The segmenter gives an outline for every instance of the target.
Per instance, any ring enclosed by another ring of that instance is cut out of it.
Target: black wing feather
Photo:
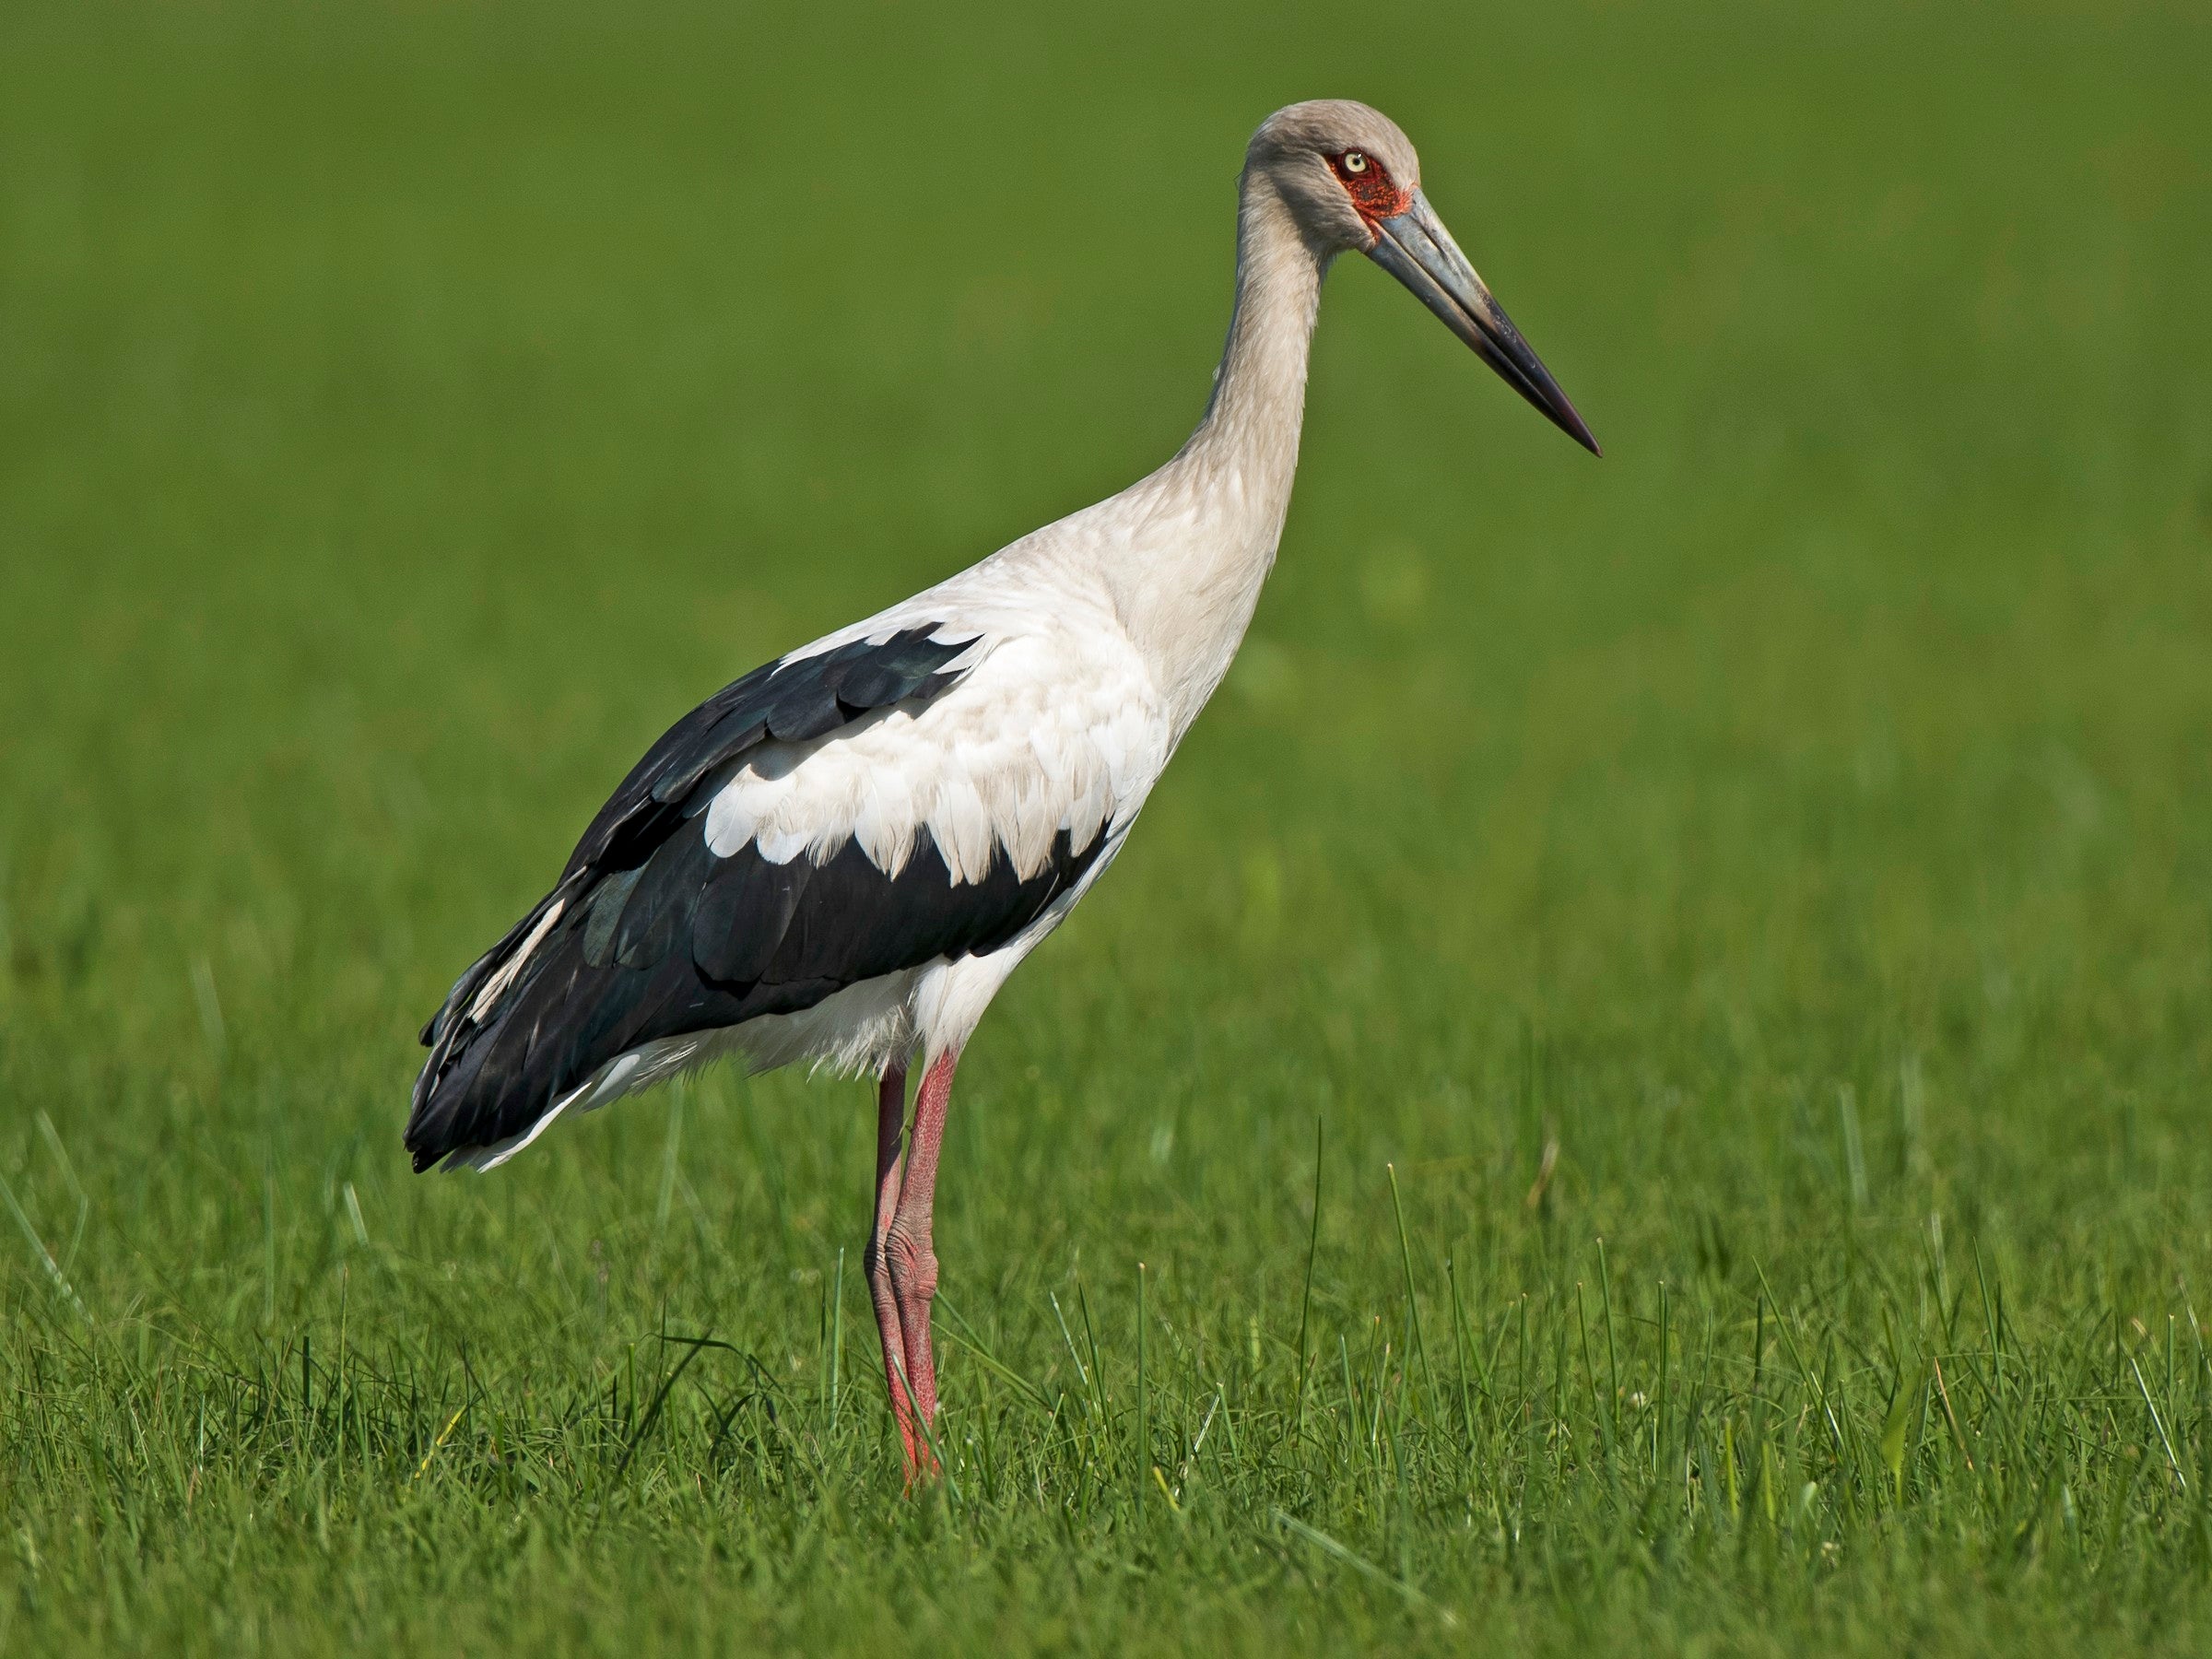
[[[667,832],[669,809],[685,798],[708,772],[741,756],[771,735],[788,742],[822,735],[870,711],[911,700],[929,700],[959,677],[945,665],[967,650],[972,640],[938,641],[932,626],[898,631],[878,643],[859,640],[812,657],[765,665],[732,683],[681,719],[647,751],[591,822],[570,858],[563,878],[595,864],[629,865],[640,861],[623,856],[625,844],[635,838],[655,842]],[[856,691],[851,678],[854,666],[867,667],[866,685]]]
[[[700,782],[771,735],[791,742],[825,735],[871,711],[935,696],[959,677],[945,666],[971,642],[936,641],[927,627],[753,671],[691,712],[651,747],[587,828],[555,889],[464,974],[421,1036],[430,1052],[418,1081],[405,1138],[418,1171],[449,1156],[514,1138],[611,1060],[644,1042],[808,1008],[845,986],[943,957],[987,952],[1010,941],[1091,865],[1106,842],[1102,834],[1079,850],[1061,832],[1044,870],[1024,879],[1000,849],[982,881],[953,886],[947,863],[925,831],[898,876],[886,875],[851,841],[825,862],[768,863],[751,844],[724,859],[711,853],[692,797]],[[479,1020],[469,1010],[558,902],[561,911]]]

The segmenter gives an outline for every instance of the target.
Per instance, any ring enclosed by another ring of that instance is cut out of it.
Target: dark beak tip
[[[1573,405],[1560,393],[1555,405],[1547,396],[1536,406],[1555,425],[1581,447],[1595,457],[1604,458],[1604,451],[1594,435]],[[1557,392],[1556,385],[1548,389]]]
[[[1362,251],[1403,284],[1531,405],[1594,457],[1605,453],[1577,409],[1500,309],[1417,191],[1411,208],[1373,224],[1371,243]]]

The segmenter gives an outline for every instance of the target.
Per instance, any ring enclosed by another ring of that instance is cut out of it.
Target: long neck
[[[1177,461],[1201,468],[1235,473],[1272,502],[1278,533],[1297,461],[1311,341],[1326,261],[1307,245],[1273,187],[1248,177],[1241,195],[1235,300],[1229,335],[1206,414]]]
[[[1135,511],[1136,521],[1107,559],[1106,574],[1125,627],[1150,660],[1176,710],[1179,732],[1194,716],[1228,668],[1276,556],[1296,469],[1311,340],[1326,259],[1307,244],[1271,183],[1248,173],[1241,192],[1235,302],[1229,336],[1205,417],[1182,450],[1168,464],[1116,500]]]

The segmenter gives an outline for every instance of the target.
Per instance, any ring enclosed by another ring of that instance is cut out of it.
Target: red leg
[[[902,1064],[888,1069],[879,1081],[875,1212],[868,1243],[864,1253],[864,1269],[874,1306],[883,1353],[888,1393],[901,1439],[910,1478],[919,1466],[917,1438],[908,1388],[900,1373],[906,1365],[906,1347],[888,1248],[902,1188],[899,1162],[904,1119],[906,1067]]]
[[[941,1142],[958,1054],[941,1054],[927,1069],[916,1092],[913,1135],[885,1250],[903,1342],[904,1364],[920,1425],[934,1428],[936,1411],[936,1390],[930,1333],[931,1305],[936,1288],[938,1269],[932,1241],[934,1194]],[[919,1446],[921,1473],[935,1473],[937,1463],[926,1441]]]

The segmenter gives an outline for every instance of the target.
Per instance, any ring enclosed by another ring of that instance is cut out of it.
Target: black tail
[[[417,1169],[520,1137],[620,1054],[656,1039],[731,1024],[746,1015],[739,996],[702,977],[693,959],[693,918],[716,865],[700,833],[671,837],[637,870],[579,873],[563,882],[462,977],[421,1035],[430,1052],[417,1080],[404,1140]]]
[[[448,1155],[487,1145],[500,1136],[479,1137],[478,1127],[489,1127],[478,1088],[484,1063],[516,1003],[522,969],[534,965],[514,960],[563,896],[559,889],[537,904],[456,981],[437,1014],[421,1030],[418,1041],[430,1051],[413,1087],[410,1113],[403,1138],[418,1173]],[[512,978],[482,1009],[476,1006],[489,984],[505,971]],[[542,938],[530,947],[529,956],[542,958],[550,940]],[[496,1111],[488,1115],[494,1120],[509,1115]]]

